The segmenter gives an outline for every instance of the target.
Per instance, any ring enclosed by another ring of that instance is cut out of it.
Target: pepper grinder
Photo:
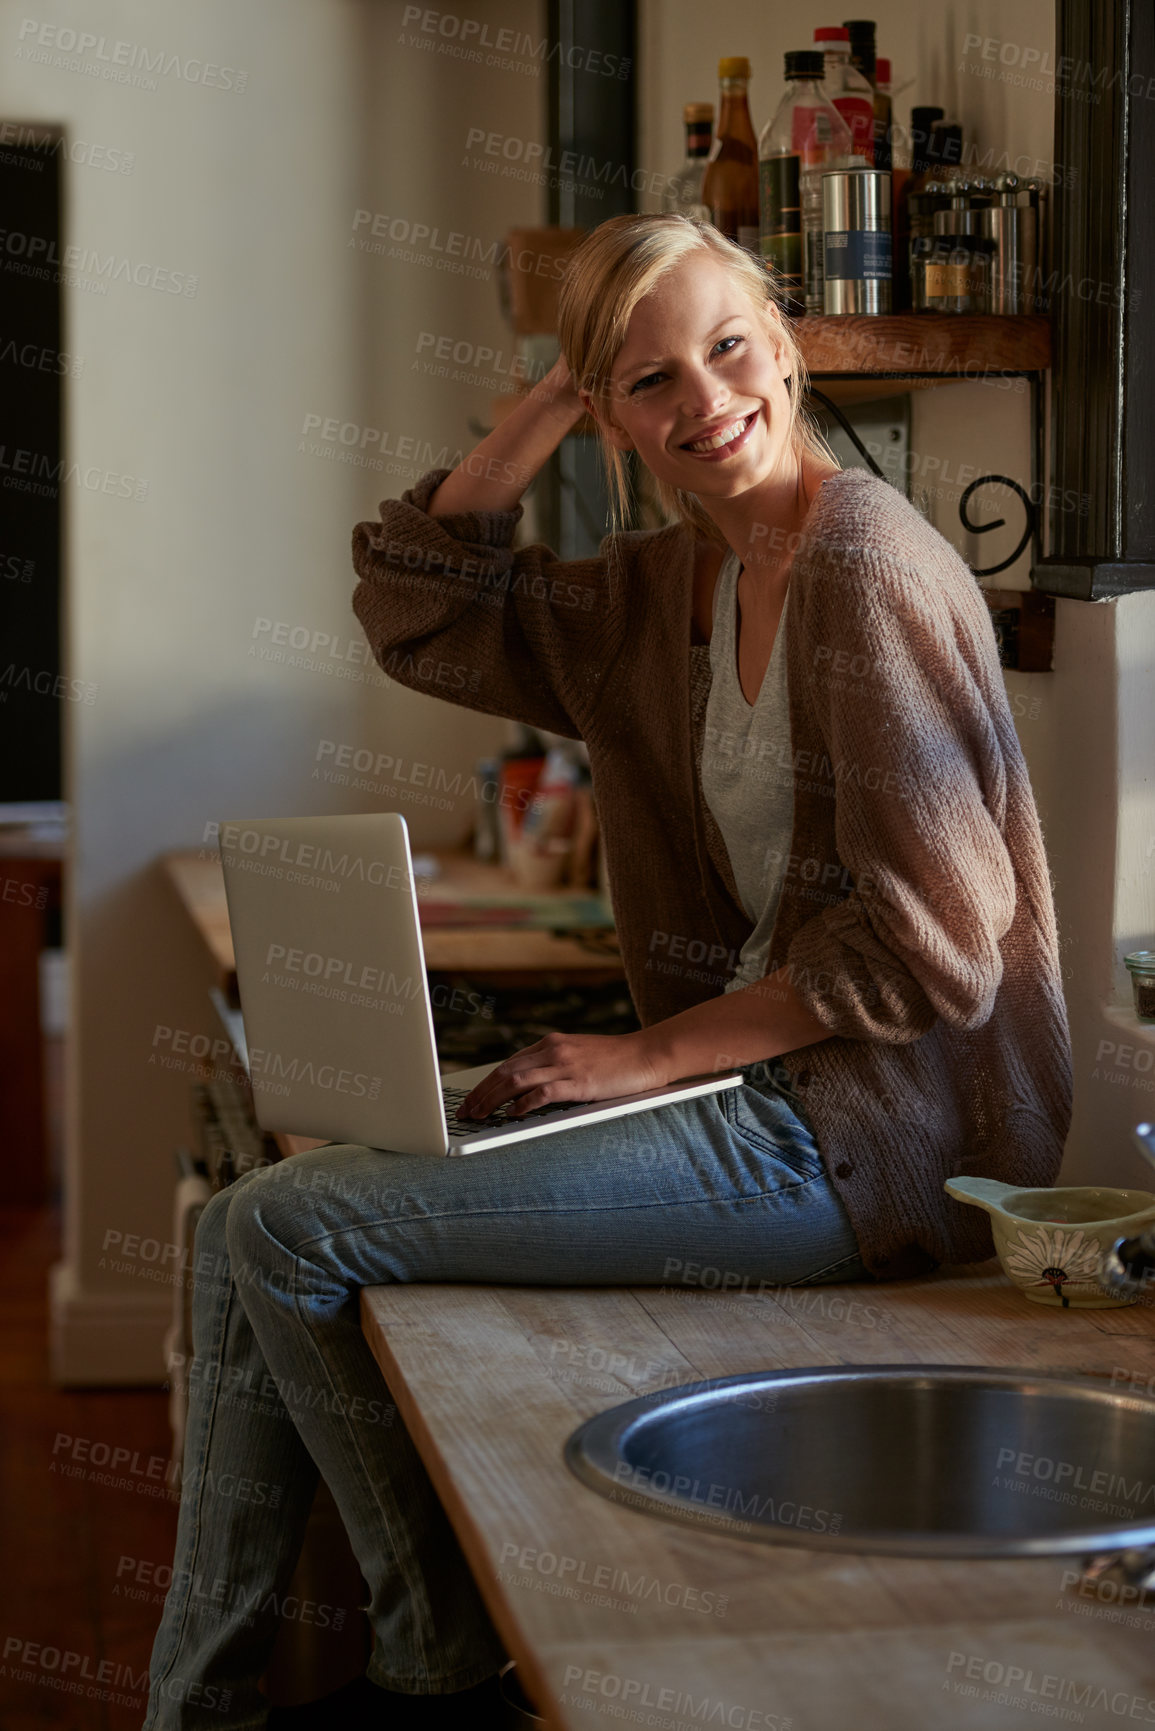
[[[1029,184],[1021,184],[1017,175],[1006,172],[995,179],[993,203],[976,213],[978,233],[994,242],[990,281],[990,312],[998,314],[1018,314],[1035,310],[1038,221],[1037,191]]]

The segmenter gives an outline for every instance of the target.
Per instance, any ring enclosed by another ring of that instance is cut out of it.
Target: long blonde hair
[[[625,340],[629,320],[636,306],[666,274],[688,256],[707,249],[730,267],[738,285],[758,310],[769,304],[776,309],[791,368],[789,437],[799,455],[804,449],[828,462],[838,463],[801,403],[808,384],[804,363],[771,269],[709,224],[680,214],[624,215],[607,219],[585,237],[568,259],[560,293],[558,326],[561,350],[576,383],[605,405],[610,401],[610,373]],[[721,533],[694,493],[654,478],[660,503],[668,519],[679,520],[714,543],[723,543]],[[631,506],[628,469],[624,453],[611,443],[599,426],[599,443],[605,466],[615,530],[630,520]]]

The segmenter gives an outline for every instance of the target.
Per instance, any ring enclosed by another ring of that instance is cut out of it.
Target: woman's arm
[[[901,1044],[917,1040],[940,1020],[960,1032],[978,1028],[989,1018],[1003,974],[1001,943],[1014,921],[1019,881],[1004,833],[1009,773],[1025,775],[1006,701],[989,614],[969,572],[946,546],[929,548],[925,566],[916,569],[875,548],[859,550],[854,559],[820,559],[794,617],[811,712],[817,719],[837,789],[834,816],[837,857],[856,885],[844,899],[823,909],[797,929],[780,964],[805,1004],[833,1035]]]
[[[454,471],[431,470],[398,499],[380,503],[380,521],[355,525],[352,561],[359,578],[352,604],[379,665],[397,682],[411,689],[569,737],[581,737],[583,715],[574,715],[570,694],[580,690],[582,703],[595,699],[599,682],[586,676],[591,666],[603,674],[621,645],[624,615],[611,588],[609,538],[595,556],[563,562],[543,543],[513,548],[513,538],[522,514],[519,496],[583,411],[561,362]]]
[[[661,1086],[685,1077],[718,1073],[792,1051],[830,1037],[831,1031],[806,1008],[788,978],[776,971],[758,982],[702,1003],[636,1033],[612,1036],[552,1033],[498,1065],[462,1103],[462,1115],[483,1117],[515,1099],[511,1114],[516,1116],[549,1104],[583,1100],[609,1099]]]
[[[509,511],[515,509],[527,487],[584,413],[567,364],[561,357],[551,370],[439,485],[425,507],[435,517],[456,513]]]
[[[831,1037],[832,1031],[807,1008],[786,973],[776,969],[758,981],[696,1005],[642,1031],[662,1083],[686,1076],[722,1071],[778,1056]]]

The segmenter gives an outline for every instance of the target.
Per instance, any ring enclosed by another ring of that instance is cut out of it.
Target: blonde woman
[[[176,1573],[155,1648],[149,1727],[264,1724],[257,1683],[274,1626],[259,1614],[245,1628],[204,1611],[188,1581],[220,1569],[257,1605],[291,1570],[317,1470],[334,1492],[371,1591],[373,1699],[392,1691],[390,1724],[436,1724],[437,1696],[484,1724],[502,1649],[404,1427],[364,1418],[385,1391],[358,1324],[357,1289],[385,1280],[758,1287],[907,1277],[991,1254],[985,1215],[949,1201],[942,1181],[964,1170],[1031,1186],[1054,1182],[1071,1113],[1070,1055],[1047,861],[984,600],[964,562],[888,483],[838,467],[801,415],[804,368],[764,268],[711,228],[678,216],[619,217],[600,225],[574,253],[562,290],[559,364],[454,471],[434,470],[354,532],[355,608],[378,658],[418,690],[429,662],[470,669],[460,702],[587,742],[623,957],[641,1029],[612,1037],[559,1029],[498,1065],[464,1105],[468,1115],[630,1093],[673,1078],[737,1066],[746,1080],[730,1092],[448,1163],[334,1146],[240,1179],[207,1208],[198,1242],[197,1340]],[[562,563],[544,545],[513,547],[525,487],[586,410],[594,417],[622,512],[625,452],[636,451],[671,519],[664,529],[610,533],[596,556]],[[204,1492],[242,1464],[250,1478],[280,1485],[277,1514]],[[222,1399],[222,1389],[273,1388],[262,1410]],[[344,1392],[341,1403],[308,1400],[318,1384]],[[229,1687],[231,1719],[203,1694]]]

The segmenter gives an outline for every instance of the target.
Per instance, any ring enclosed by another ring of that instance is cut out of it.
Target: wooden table
[[[453,1522],[496,1624],[549,1725],[575,1731],[614,1723],[735,1726],[747,1731],[927,1731],[1023,1727],[1044,1719],[1097,1726],[1155,1722],[1155,1609],[1128,1628],[1110,1602],[1079,1596],[1063,1585],[1075,1560],[926,1561],[763,1545],[666,1523],[601,1498],[573,1477],[561,1459],[564,1441],[580,1421],[633,1395],[691,1380],[771,1367],[883,1363],[994,1365],[1075,1370],[1105,1380],[1118,1368],[1155,1393],[1155,1320],[1149,1307],[1063,1312],[1029,1303],[989,1263],[920,1281],[802,1289],[739,1298],[677,1289],[558,1289],[427,1285],[374,1287],[361,1294],[364,1330]],[[1085,1685],[1105,1686],[1113,1707],[1072,1704]],[[1009,1666],[1032,1676],[999,1689]],[[694,1718],[685,1699],[711,1705]]]
[[[599,984],[624,978],[619,952],[612,934],[595,949],[572,937],[554,936],[550,931],[481,925],[473,926],[424,926],[422,936],[427,971],[434,973],[464,974],[506,985]],[[208,850],[169,853],[162,861],[164,870],[214,958],[220,987],[235,1002],[235,962],[220,857]],[[441,865],[441,875],[423,893],[430,899],[445,897],[467,901],[514,891],[527,905],[541,899],[531,891],[520,891],[508,869],[481,862],[455,849],[428,849]]]

